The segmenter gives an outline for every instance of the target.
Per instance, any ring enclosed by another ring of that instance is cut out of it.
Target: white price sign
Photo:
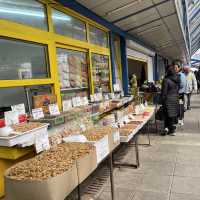
[[[57,104],[50,104],[49,107],[50,116],[51,115],[53,116],[60,115],[60,112]]]
[[[4,113],[5,118],[5,122],[7,126],[8,126],[19,123],[19,113],[16,111],[9,111]]]
[[[48,136],[48,132],[46,131],[38,133],[37,133],[35,137],[35,144],[36,152],[39,153],[45,150],[49,150],[50,148],[49,140]]]
[[[19,115],[24,114],[26,113],[25,109],[25,105],[23,103],[21,104],[13,105],[11,106],[12,110],[13,111],[18,112]]]
[[[83,97],[83,99],[84,105],[88,105],[89,101],[88,103],[88,98],[87,97]]]
[[[36,120],[44,118],[43,108],[42,110],[42,108],[38,108],[36,109],[32,109],[33,120],[34,119]]]
[[[63,103],[63,109],[64,113],[65,111],[69,111],[72,107],[72,101],[70,100],[63,100],[62,105]]]
[[[95,101],[94,96],[95,95],[90,95],[90,99],[92,103],[93,102]]]

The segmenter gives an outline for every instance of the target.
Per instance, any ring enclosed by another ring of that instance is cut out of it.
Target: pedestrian
[[[186,78],[185,74],[182,69],[182,68],[179,64],[175,64],[174,67],[179,79],[179,100],[178,111],[178,115],[179,121],[178,119],[179,125],[183,126],[184,124],[184,113],[185,97],[185,92],[186,82]]]
[[[193,92],[197,92],[197,81],[195,76],[193,72],[191,71],[189,66],[185,66],[187,67],[184,67],[184,72],[186,76],[186,84],[185,88],[186,100],[186,106],[187,110],[190,110],[191,109],[190,105],[191,107],[191,96]]]
[[[197,84],[197,88],[198,90],[197,91],[199,94],[200,90],[200,66],[198,70],[196,73]]]
[[[168,67],[167,72],[165,77],[163,81],[161,94],[163,110],[164,112],[164,123],[165,127],[164,131],[164,135],[169,134],[169,135],[175,135],[177,116],[178,116],[178,102],[179,94],[178,96],[179,86],[179,79],[175,71],[175,69],[173,65],[169,66]]]

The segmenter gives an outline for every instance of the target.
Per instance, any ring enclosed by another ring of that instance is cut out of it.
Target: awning
[[[163,56],[171,59],[175,59],[188,60],[189,56],[189,49],[186,43],[183,27],[180,22],[180,13],[176,11],[181,9],[179,3],[175,0],[119,0],[95,0],[91,1],[81,0],[76,0],[80,3],[105,19],[121,28],[121,29],[134,36],[135,36],[151,46],[153,49]]]

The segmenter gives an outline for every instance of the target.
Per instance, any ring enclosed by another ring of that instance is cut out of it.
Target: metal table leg
[[[77,187],[78,199],[79,200],[81,200],[81,196],[80,183]]]
[[[115,194],[114,183],[113,168],[113,154],[111,153],[109,157],[109,161],[110,171],[110,176],[111,190],[111,199],[114,200],[115,200]]]
[[[114,161],[114,167],[121,168],[119,167],[123,167],[138,168],[139,166],[139,157],[138,142],[138,135],[137,133],[134,137],[134,141],[135,139],[134,144],[135,150],[136,160],[136,164],[134,164],[123,162],[124,163],[119,162],[115,163]]]

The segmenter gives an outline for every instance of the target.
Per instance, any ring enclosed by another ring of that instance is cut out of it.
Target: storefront
[[[108,93],[112,91],[112,79],[109,44],[108,33],[108,29],[98,24],[91,20],[84,17],[73,11],[56,4],[49,4],[44,1],[32,1],[6,2],[0,4],[0,23],[1,27],[0,32],[0,88],[0,103],[1,111],[9,110],[9,106],[23,102],[28,109],[28,100],[32,108],[31,100],[33,95],[48,92],[55,93],[60,109],[62,106],[62,99],[67,99],[75,96],[86,97],[97,92]]]
[[[129,78],[129,80],[133,73],[134,74],[137,76],[139,86],[140,86],[146,81],[152,82],[154,80],[153,77],[153,61],[155,54],[154,52],[149,50],[134,42],[129,40],[127,40],[127,50],[128,68],[128,74]]]

